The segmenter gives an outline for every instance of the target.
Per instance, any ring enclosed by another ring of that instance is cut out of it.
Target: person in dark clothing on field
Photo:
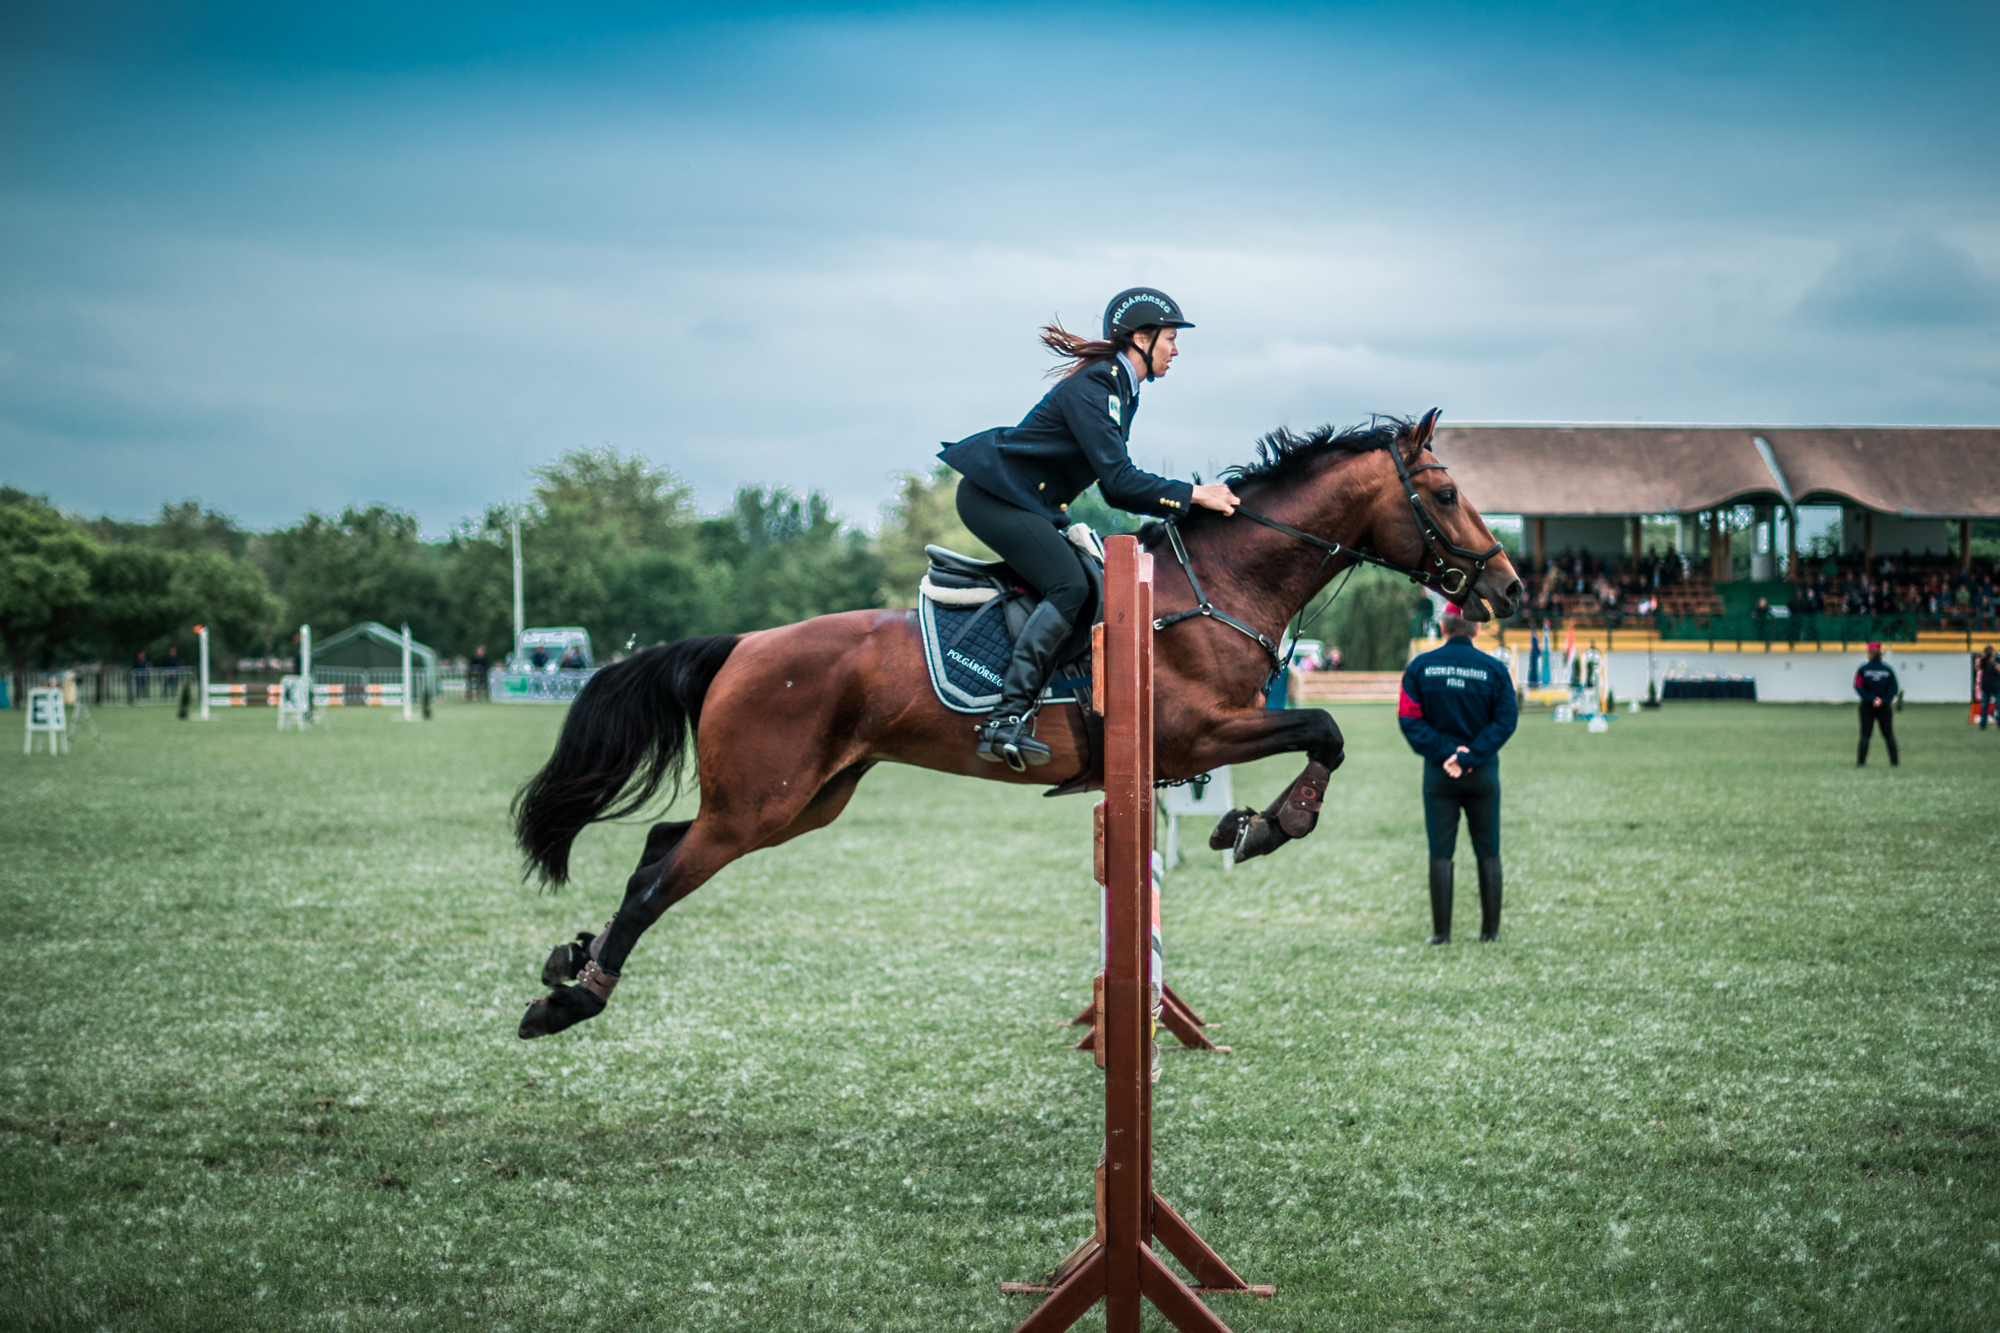
[[[1892,704],[1899,691],[1896,675],[1882,659],[1882,646],[1878,641],[1867,644],[1868,659],[1857,671],[1853,685],[1860,700],[1860,733],[1856,766],[1866,765],[1873,730],[1879,725],[1892,767],[1899,764],[1899,753],[1893,730]]]
[[[474,700],[488,698],[488,674],[492,665],[485,645],[481,644],[475,650],[468,664],[468,692]]]
[[[1981,730],[1986,729],[1989,719],[1994,715],[1996,702],[2000,702],[2000,658],[1996,658],[1996,651],[1993,645],[1988,644],[1984,649],[1977,663],[1980,712],[1978,725]]]
[[[1474,626],[1453,610],[1441,617],[1446,644],[1413,660],[1404,673],[1398,713],[1399,724],[1411,748],[1425,760],[1422,789],[1430,856],[1430,891],[1434,932],[1428,942],[1438,946],[1450,943],[1455,849],[1460,812],[1464,813],[1476,858],[1482,911],[1481,942],[1496,941],[1501,917],[1502,883],[1499,828],[1500,788],[1498,753],[1517,725],[1517,704],[1510,672],[1473,644]]]

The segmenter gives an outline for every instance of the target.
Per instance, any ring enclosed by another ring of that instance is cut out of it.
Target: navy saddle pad
[[[938,549],[924,583],[918,614],[924,657],[933,689],[948,709],[965,714],[987,714],[998,704],[1015,637],[1041,599],[1018,584],[1004,566],[981,565],[956,556],[951,563],[940,558],[953,554]],[[1098,610],[1094,604],[1057,656],[1058,663],[1040,697],[1043,704],[1065,704],[1087,699],[1090,686],[1089,630]],[[1097,591],[1101,590],[1101,572],[1092,570]]]

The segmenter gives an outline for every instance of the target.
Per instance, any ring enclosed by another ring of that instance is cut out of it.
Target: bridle
[[[1315,536],[1239,503],[1236,513],[1324,552],[1312,583],[1335,556],[1341,555],[1408,577],[1412,582],[1437,589],[1450,599],[1461,598],[1504,547],[1497,540],[1485,552],[1475,552],[1453,543],[1435,521],[1413,482],[1416,474],[1430,469],[1448,470],[1442,462],[1421,463],[1413,467],[1404,462],[1400,439],[1389,446],[1404,493],[1425,547],[1417,567],[1404,567],[1374,554]],[[1272,663],[1271,680],[1283,673],[1290,661],[1265,634],[1214,606],[1202,588],[1175,519],[1167,522],[1166,529],[1171,549],[1186,574],[1197,603],[1194,608],[1154,620],[1155,632],[1196,617],[1215,619],[1258,642]],[[1446,563],[1446,555],[1468,562],[1470,569]],[[1302,619],[1291,635],[1294,653]]]

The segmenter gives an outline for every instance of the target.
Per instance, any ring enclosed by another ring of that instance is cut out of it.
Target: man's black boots
[[[1502,867],[1499,857],[1479,859],[1478,864],[1479,885],[1482,913],[1481,942],[1492,942],[1497,940],[1501,914],[1502,894]]]
[[[1435,946],[1450,943],[1450,928],[1453,898],[1453,859],[1433,857],[1430,861],[1430,894],[1434,933],[1427,942]]]
[[[1003,681],[1001,699],[980,730],[977,754],[981,759],[1006,763],[1018,773],[1031,765],[1044,765],[1051,759],[1051,748],[1035,739],[1031,730],[1038,700],[1054,657],[1071,631],[1071,624],[1054,605],[1044,601],[1031,615],[1015,643]]]

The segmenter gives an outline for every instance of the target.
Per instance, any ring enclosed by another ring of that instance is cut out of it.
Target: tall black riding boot
[[[1034,610],[1016,641],[1004,678],[1000,702],[980,729],[977,755],[991,762],[1004,762],[1019,773],[1031,765],[1047,764],[1051,756],[1050,748],[1033,737],[1032,728],[1038,700],[1055,656],[1072,630],[1071,624],[1056,607],[1045,601]]]
[[[1502,895],[1502,867],[1499,857],[1481,858],[1477,865],[1482,915],[1481,942],[1497,941],[1501,915]]]
[[[1454,866],[1451,858],[1433,858],[1429,861],[1430,894],[1434,933],[1427,942],[1433,945],[1449,944],[1453,897],[1453,878]]]

